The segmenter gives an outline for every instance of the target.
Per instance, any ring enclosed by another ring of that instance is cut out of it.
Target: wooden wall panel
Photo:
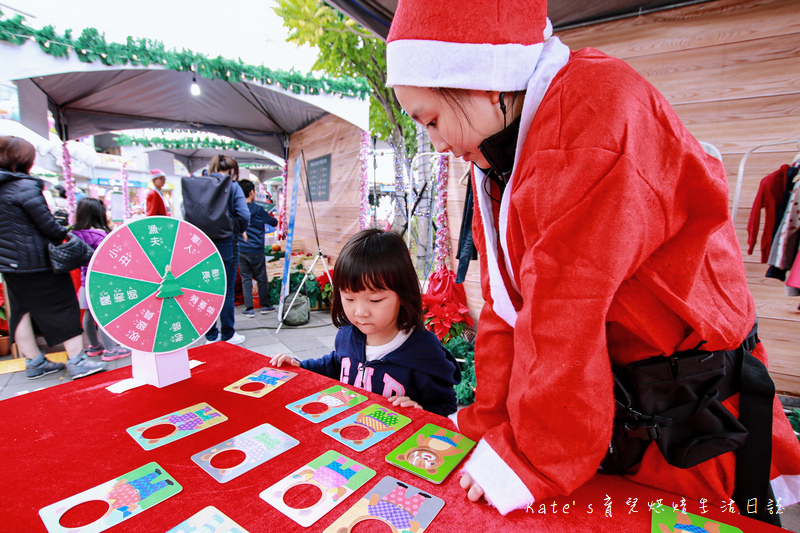
[[[740,161],[746,152],[759,144],[800,139],[800,4],[795,0],[717,0],[702,4],[570,30],[558,35],[573,50],[589,46],[625,60],[662,92],[694,136],[715,145],[721,152],[727,173],[732,205]],[[800,396],[800,298],[786,296],[782,282],[764,277],[767,266],[760,263],[760,242],[753,255],[748,255],[746,226],[761,179],[792,159],[800,150],[800,143],[761,148],[749,157],[746,164],[735,223],[744,258],[748,282],[760,319],[760,335],[770,355],[770,370],[780,391]]]
[[[333,115],[328,115],[291,136],[290,143],[288,173],[288,185],[291,190],[296,158],[300,156],[301,149],[306,162],[331,153],[331,168],[329,201],[312,201],[320,248],[329,261],[331,268],[343,245],[358,229],[360,193],[360,166],[359,155],[361,129]],[[302,185],[298,191],[297,214],[295,226],[293,250],[316,253],[317,245],[306,196]],[[300,175],[304,181],[306,177],[304,169]],[[315,273],[322,273],[321,269],[315,268]],[[291,203],[290,197],[287,210]]]
[[[463,177],[468,173],[469,166],[465,161],[450,158],[448,189],[448,221],[451,238],[451,270],[457,271],[458,261],[455,257],[457,250],[461,223],[463,216],[466,193],[466,181]],[[484,301],[481,293],[479,260],[470,261],[468,272],[463,284],[467,298],[467,304],[470,310],[470,315],[476,325]]]

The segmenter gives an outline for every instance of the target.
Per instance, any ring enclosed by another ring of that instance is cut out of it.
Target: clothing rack
[[[738,168],[737,181],[731,215],[734,226],[736,221],[736,216],[739,205],[742,184],[745,165],[748,158],[755,151],[763,147],[791,144],[796,144],[800,151],[800,139],[797,140],[766,143],[760,144],[747,151],[742,157]]]

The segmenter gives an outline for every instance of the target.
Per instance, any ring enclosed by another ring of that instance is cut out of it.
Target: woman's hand
[[[392,396],[387,399],[391,404],[395,406],[406,407],[413,407],[418,409],[422,409],[422,406],[408,397],[406,396]]]
[[[476,502],[481,499],[484,495],[484,491],[472,478],[468,473],[464,473],[460,481],[460,485],[464,490],[468,491],[467,495],[469,500],[473,502]]]
[[[270,363],[274,366],[279,367],[283,365],[284,363],[288,363],[293,366],[298,367],[300,366],[300,362],[295,359],[291,356],[286,354],[277,354],[271,358]]]

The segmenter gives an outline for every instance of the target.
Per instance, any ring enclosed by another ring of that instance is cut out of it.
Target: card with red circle
[[[151,450],[208,428],[227,420],[227,417],[208,404],[203,402],[195,405],[131,427],[126,430],[145,450]]]
[[[366,396],[357,393],[345,387],[338,385],[323,390],[319,392],[295,402],[286,405],[287,408],[314,423],[320,423],[361,403],[367,400]]]
[[[303,527],[309,527],[376,475],[375,471],[337,452],[330,450],[307,464],[260,493],[260,497],[279,511]]]
[[[286,371],[274,368],[266,367],[254,372],[247,376],[224,388],[224,390],[244,395],[260,398],[264,396],[297,375],[296,373]]]
[[[377,531],[379,522],[389,525],[392,531],[413,531],[417,533],[423,533],[445,505],[444,500],[388,475],[366,493],[359,501],[326,529],[323,533],[337,533],[341,531],[350,531],[359,523],[364,530]]]
[[[410,423],[411,419],[378,404],[373,404],[354,414],[325,428],[321,431],[356,451],[363,451],[375,444],[394,434],[399,430]]]
[[[192,456],[192,460],[207,472],[215,479],[221,483],[225,483],[251,470],[286,451],[298,445],[300,442],[269,424],[263,424],[259,426],[198,453]]]
[[[49,533],[73,533],[79,531],[85,533],[100,533],[162,502],[182,490],[181,485],[158,464],[153,461],[130,472],[43,508],[38,511]]]

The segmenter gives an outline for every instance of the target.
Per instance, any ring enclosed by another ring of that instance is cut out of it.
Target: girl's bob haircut
[[[333,274],[332,321],[336,328],[351,324],[346,316],[342,305],[340,291],[359,292],[366,290],[391,290],[399,296],[400,307],[397,319],[397,327],[406,332],[422,324],[422,304],[419,282],[408,250],[402,238],[398,234],[375,228],[369,228],[356,233],[345,245],[335,263]]]

